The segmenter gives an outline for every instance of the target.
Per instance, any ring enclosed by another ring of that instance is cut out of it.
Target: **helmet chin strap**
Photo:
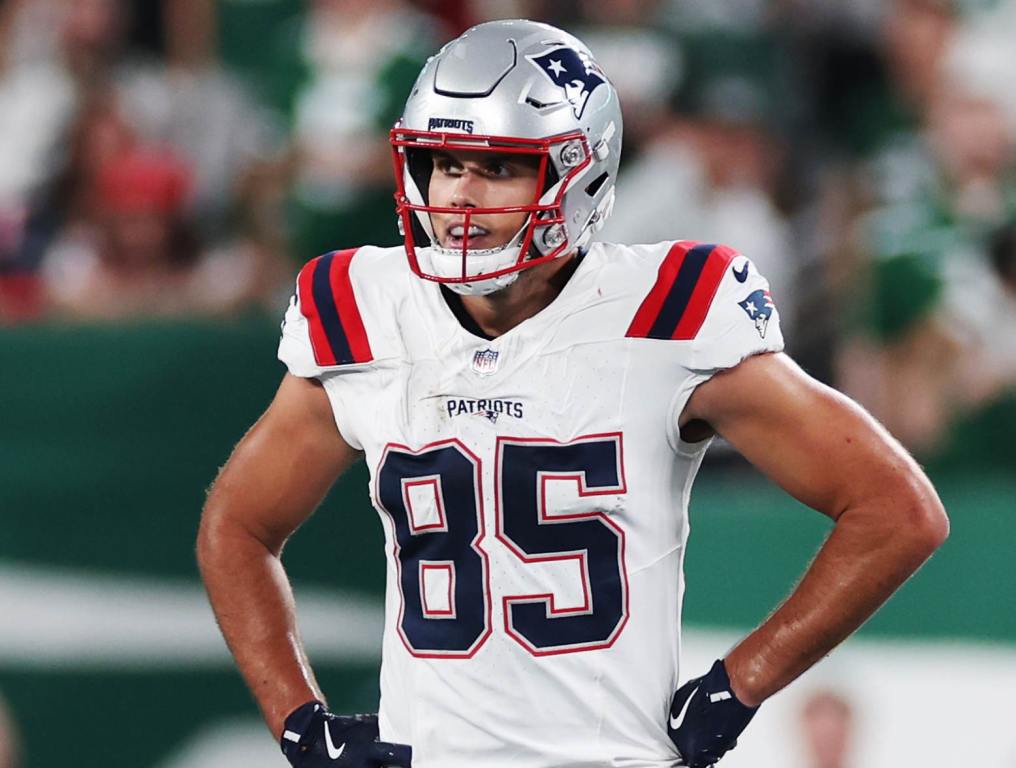
[[[444,283],[448,289],[460,295],[469,296],[485,296],[504,289],[515,282],[520,273],[516,271],[492,278],[488,278],[470,283]]]
[[[522,241],[529,224],[528,219],[508,243],[502,246],[484,249],[467,250],[465,257],[467,261],[466,273],[487,274],[513,266],[518,262]],[[422,260],[429,261],[431,273],[438,277],[455,278],[462,276],[463,253],[461,249],[449,249],[434,243]],[[517,281],[519,270],[494,277],[484,278],[469,282],[456,282],[444,283],[450,290],[461,295],[481,296],[490,294],[503,289]]]

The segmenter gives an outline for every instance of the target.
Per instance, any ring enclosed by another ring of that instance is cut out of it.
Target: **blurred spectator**
[[[898,94],[906,105],[919,117],[925,114],[938,87],[943,56],[955,32],[956,18],[952,0],[893,0],[884,22],[884,48]]]
[[[957,24],[951,0],[864,0],[847,4],[826,0],[783,0],[779,4],[779,24],[786,27],[799,53],[798,76],[811,83],[806,106],[814,112],[821,152],[826,155],[812,160],[820,163],[849,152],[852,159],[879,151],[884,145],[918,129],[936,92],[943,56]]]
[[[962,80],[971,93],[989,97],[997,103],[1003,112],[1010,131],[1016,132],[1016,93],[1011,86],[1012,75],[1016,68],[1016,48],[1012,44],[1013,36],[1016,31],[1016,0],[999,0],[988,5],[989,10],[974,14],[959,31],[950,48],[947,67],[952,76]]]
[[[423,10],[432,16],[444,26],[443,33],[450,39],[458,36],[468,28],[481,22],[475,13],[474,4],[471,0],[416,0],[416,4]]]
[[[73,90],[63,77],[57,63],[19,44],[20,14],[29,5],[9,0],[0,4],[0,324],[35,316],[41,308],[39,287],[35,272],[36,264],[21,257],[20,248],[29,215],[30,198],[53,170],[53,161],[62,130],[73,111]]]
[[[806,700],[800,712],[800,726],[803,740],[805,756],[804,768],[848,768],[852,763],[849,758],[854,737],[854,717],[850,703],[842,696],[834,691],[820,690],[810,695]]]
[[[59,54],[66,76],[73,80],[78,89],[85,90],[94,84],[104,82],[124,55],[126,46],[126,33],[129,23],[128,13],[123,3],[112,0],[84,0],[70,4],[64,4],[63,16],[59,20],[60,35],[59,39],[60,49]]]
[[[98,176],[103,166],[130,150],[137,141],[136,135],[129,125],[112,90],[98,86],[86,93],[75,118],[67,130],[62,154],[63,162],[59,171],[37,196],[21,248],[23,259],[28,262],[39,263],[52,242],[65,229],[79,227],[93,216],[95,201],[93,194]]]
[[[477,17],[477,22],[499,19],[523,18],[545,22],[566,30],[570,31],[580,19],[579,10],[580,0],[471,0],[472,7]]]
[[[298,58],[307,73],[292,102],[292,138],[296,155],[293,200],[294,249],[301,259],[338,247],[365,242],[394,245],[399,242],[392,206],[391,158],[386,135],[398,116],[421,65],[438,43],[435,21],[402,0],[312,0],[306,17],[288,40],[293,47],[286,55]]]
[[[921,95],[923,130],[917,139],[893,143],[872,163],[874,205],[857,219],[860,251],[871,259],[867,273],[866,328],[846,345],[839,362],[840,385],[864,404],[910,447],[928,457],[941,449],[956,416],[984,406],[986,392],[999,386],[972,381],[978,333],[971,331],[973,308],[990,304],[1000,312],[992,318],[995,336],[1006,335],[1005,290],[989,289],[994,279],[988,252],[990,234],[1016,212],[1016,188],[1013,183],[1016,154],[1016,133],[1004,110],[1005,78],[987,79],[973,76],[983,63],[973,51],[992,55],[991,45],[977,45],[978,29],[984,29],[975,15],[955,30],[937,55],[931,78],[924,74],[902,92]]]
[[[793,325],[797,260],[790,224],[774,202],[774,192],[783,169],[784,149],[771,128],[770,116],[777,111],[777,96],[767,78],[776,78],[775,51],[764,38],[707,36],[687,46],[685,78],[678,93],[678,112],[665,113],[657,122],[641,156],[622,165],[614,211],[603,230],[603,239],[621,242],[657,242],[675,237],[730,244],[749,256],[769,281],[786,326]]]
[[[169,151],[135,148],[128,153],[115,155],[97,170],[87,191],[95,206],[57,240],[46,259],[45,275],[49,298],[59,312],[81,318],[117,318],[141,314],[166,314],[180,300],[182,280],[198,256],[196,240],[181,216],[190,181],[186,166]]]
[[[22,204],[51,167],[49,162],[65,121],[69,118],[73,105],[72,94],[59,69],[52,61],[18,61],[15,56],[16,47],[12,38],[19,4],[8,2],[0,11],[0,165],[3,169],[0,179],[0,208],[9,210]]]
[[[17,29],[24,60],[44,62],[35,68],[51,80],[51,87],[33,89],[52,103],[46,110],[22,97],[15,104],[27,117],[14,124],[18,110],[0,111],[0,162],[4,162],[4,117],[12,118],[11,167],[21,161],[33,175],[18,182],[16,205],[4,205],[5,196],[0,189],[0,320],[5,313],[4,273],[20,270],[19,278],[35,287],[33,307],[21,317],[40,310],[37,271],[45,253],[48,305],[78,316],[163,313],[173,304],[216,313],[252,300],[273,301],[286,279],[283,215],[286,166],[272,122],[216,62],[215,19],[213,0],[183,0],[152,5],[163,58],[140,57],[128,48],[128,33],[132,30],[131,7],[122,0],[85,0],[73,3],[42,1],[9,5],[11,22],[0,25],[0,33]],[[146,198],[147,214],[172,217],[170,247],[184,249],[167,259],[153,253],[134,254],[138,241],[126,249],[108,248],[130,229],[137,235],[143,226],[127,227],[111,215],[123,202],[95,196],[107,163],[120,167],[155,153],[170,157],[188,179],[188,193],[173,200],[171,216],[166,201],[156,205]],[[203,298],[192,288],[173,298],[173,285],[181,285],[179,267],[207,265],[229,259],[233,264],[234,278],[207,289]],[[151,283],[165,289],[151,302],[141,300],[142,270],[149,268]],[[44,35],[44,24],[55,26],[57,34]],[[173,265],[174,281],[159,265]],[[132,287],[116,302],[125,280]],[[53,151],[63,134],[65,151]],[[18,174],[2,175],[14,185]],[[138,306],[130,311],[132,292]],[[102,291],[98,282],[112,280]],[[5,80],[0,78],[0,104]]]
[[[986,260],[971,260],[948,265],[943,300],[943,315],[956,327],[965,351],[965,359],[959,368],[963,391],[971,403],[984,403],[997,398],[1007,390],[1016,390],[1016,273],[1016,219],[996,231],[989,241]]]
[[[215,6],[213,0],[176,0],[160,4],[165,53],[163,60],[130,60],[116,70],[115,81],[119,99],[135,130],[145,142],[170,145],[189,164],[193,173],[193,194],[189,202],[189,214],[205,238],[219,238],[227,234],[232,214],[232,198],[244,175],[275,154],[281,151],[281,128],[248,95],[239,80],[219,66],[216,49]]]
[[[19,740],[15,724],[3,699],[0,697],[0,768],[17,768],[21,765]]]
[[[258,280],[260,263],[255,252],[240,247],[205,253],[184,213],[191,186],[190,169],[170,148],[138,145],[102,164],[88,191],[95,205],[57,240],[46,258],[44,273],[48,297],[55,312],[73,318],[110,320],[144,316],[182,316],[229,311],[258,297],[265,287]]]
[[[661,0],[627,0],[609,3],[581,0],[579,7],[583,21],[579,29],[568,27],[586,43],[618,91],[624,117],[625,151],[630,155],[637,152],[643,141],[652,134],[659,122],[664,119],[669,107],[668,100],[681,80],[683,63],[681,47],[676,39],[657,24]]]

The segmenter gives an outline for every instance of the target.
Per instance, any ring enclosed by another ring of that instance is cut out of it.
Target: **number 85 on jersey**
[[[566,444],[544,439],[497,437],[494,456],[495,537],[510,553],[511,570],[533,568],[538,563],[573,561],[581,577],[582,604],[561,609],[550,589],[531,594],[502,594],[505,631],[535,656],[608,648],[623,629],[628,617],[628,589],[624,555],[625,533],[605,510],[555,511],[551,487],[561,482],[574,482],[579,497],[614,496],[626,493],[621,433],[584,436]],[[417,657],[469,658],[477,652],[492,632],[492,581],[509,574],[492,571],[485,540],[481,460],[461,442],[451,438],[414,451],[405,446],[389,444],[383,452],[376,475],[375,498],[378,509],[391,519],[395,539],[394,554],[402,600],[397,630],[408,650]]]

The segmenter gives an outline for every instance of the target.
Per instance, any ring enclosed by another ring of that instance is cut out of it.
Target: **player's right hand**
[[[282,751],[294,768],[377,768],[388,767],[411,768],[412,751],[411,746],[380,741],[377,715],[338,716],[331,713],[321,702],[311,701],[292,712],[285,721],[281,744]]]
[[[743,705],[734,693],[723,660],[717,660],[706,675],[690,680],[678,689],[673,698],[669,717],[668,732],[681,756],[681,764],[690,768],[706,768],[713,765],[737,744],[737,740],[759,708]]]

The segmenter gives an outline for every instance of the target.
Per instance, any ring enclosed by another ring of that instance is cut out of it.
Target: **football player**
[[[476,26],[446,46],[426,64],[391,135],[403,248],[362,247],[325,254],[303,267],[284,323],[279,355],[289,370],[268,410],[239,444],[209,494],[198,539],[199,563],[222,631],[273,733],[293,766],[457,768],[535,768],[707,766],[731,749],[759,705],[819,660],[870,616],[947,536],[947,519],[930,483],[907,453],[857,405],[812,379],[784,355],[777,308],[764,278],[748,259],[729,247],[683,240],[646,245],[606,244],[592,238],[610,212],[621,150],[622,122],[616,92],[581,41],[553,27],[527,21],[498,21]],[[718,433],[791,495],[835,520],[833,530],[791,596],[711,669],[681,685],[678,662],[689,490],[710,440]],[[370,494],[386,536],[387,586],[379,715],[349,717],[330,713],[300,641],[292,594],[279,556],[288,537],[314,510],[338,475],[361,458],[370,468]]]

